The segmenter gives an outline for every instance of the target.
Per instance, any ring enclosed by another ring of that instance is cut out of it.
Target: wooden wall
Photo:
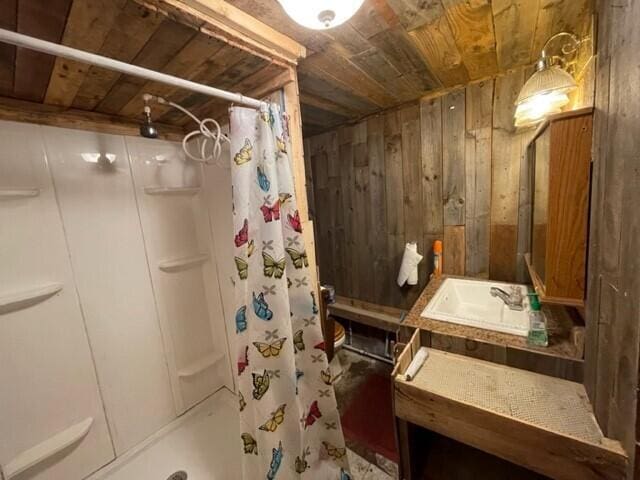
[[[525,251],[522,236],[518,242],[518,225],[528,221],[528,165],[524,150],[535,130],[516,131],[513,125],[514,102],[531,69],[520,68],[494,79],[478,82],[369,117],[354,125],[348,125],[304,140],[310,214],[315,221],[317,250],[321,282],[335,286],[339,295],[382,305],[409,309],[426,283],[432,270],[432,256],[428,254],[419,269],[419,286],[399,288],[395,282],[405,242],[418,241],[419,252],[428,253],[436,239],[444,240],[444,269],[446,273],[480,276],[509,281],[528,281],[522,255]],[[573,107],[591,105],[593,84],[591,68],[579,76],[585,79],[575,96]]]
[[[419,286],[400,289],[395,282],[405,242],[417,240],[420,253],[429,251],[436,239],[445,240],[444,269],[451,273],[490,276],[503,279],[515,279],[518,190],[521,152],[530,134],[515,132],[513,126],[513,102],[524,80],[524,70],[519,70],[501,78],[473,84],[437,97],[427,98],[399,109],[390,110],[357,123],[306,139],[305,149],[311,172],[309,197],[314,199],[310,209],[315,221],[321,282],[335,285],[337,294],[379,304],[408,309],[426,283],[433,262],[430,257],[420,265]]]
[[[640,121],[640,64],[638,53],[640,46],[640,31],[636,25],[640,16],[640,0],[630,0],[615,2],[600,0],[598,4],[598,35],[594,129],[594,152],[587,307],[586,367],[585,382],[599,422],[607,436],[620,440],[631,455],[637,450],[637,409],[638,363],[640,336],[640,215],[640,136],[638,132]],[[640,478],[640,473],[636,462],[636,478]]]

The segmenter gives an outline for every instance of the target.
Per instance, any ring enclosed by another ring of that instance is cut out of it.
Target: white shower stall
[[[94,478],[124,479],[145,478],[161,480],[186,473],[189,479],[238,479],[240,449],[233,369],[227,334],[233,327],[231,182],[228,168],[188,161],[178,143],[11,122],[0,121],[0,366],[0,463],[5,479],[48,480]]]

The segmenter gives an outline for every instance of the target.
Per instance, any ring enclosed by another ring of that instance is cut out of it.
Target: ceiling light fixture
[[[358,11],[364,0],[278,0],[285,11],[295,22],[307,28],[321,30],[335,27],[347,21]]]
[[[570,102],[569,93],[577,87],[576,81],[566,70],[569,65],[567,57],[575,54],[581,42],[575,35],[565,32],[561,32],[549,38],[542,49],[540,57],[536,63],[536,70],[523,86],[516,101],[515,127],[531,126],[545,119],[548,115],[558,113]],[[547,50],[550,43],[559,37],[567,37],[569,41],[561,46],[561,55],[549,56]]]

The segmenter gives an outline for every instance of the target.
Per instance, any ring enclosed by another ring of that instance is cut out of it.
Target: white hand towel
[[[399,272],[397,280],[397,284],[401,287],[408,282],[410,286],[418,283],[418,265],[424,257],[417,252],[417,246],[415,242],[406,244],[401,266]]]

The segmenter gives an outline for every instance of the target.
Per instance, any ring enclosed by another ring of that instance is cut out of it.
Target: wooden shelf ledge
[[[406,312],[399,309],[377,305],[345,297],[338,296],[335,303],[328,305],[329,312],[334,316],[346,319],[358,323],[391,332],[396,332],[401,325],[401,320]]]
[[[400,356],[394,375],[395,416],[552,478],[564,480],[626,479],[627,456],[619,443],[604,437],[595,419],[584,386],[580,384],[445,352],[429,349],[429,356],[414,380],[410,382],[405,380],[403,373],[420,346],[420,336],[416,335]]]

